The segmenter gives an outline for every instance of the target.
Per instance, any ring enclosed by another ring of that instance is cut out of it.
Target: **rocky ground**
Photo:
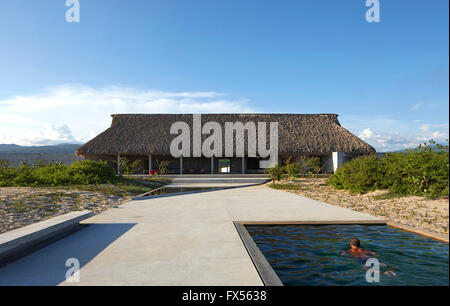
[[[0,187],[0,233],[2,233],[59,215],[74,211],[86,209],[92,211],[96,214],[110,208],[116,207],[131,199],[131,197],[151,190],[159,186],[156,184],[152,183],[147,186],[137,185],[107,185],[85,186],[57,187]]]
[[[284,181],[276,184],[276,189],[281,189],[301,195],[310,198],[338,206],[366,213],[377,216],[381,216],[394,222],[402,224],[421,230],[437,233],[448,238],[449,232],[449,198],[433,199],[429,199],[417,196],[400,196],[391,194],[388,190],[380,190],[365,194],[356,194],[348,191],[336,190],[331,187],[326,185],[326,178],[301,178],[294,182]]]

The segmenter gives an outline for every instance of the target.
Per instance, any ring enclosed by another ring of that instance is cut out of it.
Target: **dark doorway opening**
[[[219,159],[218,162],[218,172],[221,173],[230,173],[231,165],[230,159]]]

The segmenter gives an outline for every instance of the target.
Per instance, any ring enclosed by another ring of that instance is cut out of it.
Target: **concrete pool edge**
[[[154,199],[158,198],[174,196],[201,193],[222,190],[240,188],[250,187],[264,184],[262,183],[251,183],[253,184],[241,185],[233,185],[221,186],[207,187],[205,183],[205,185],[196,186],[192,186],[185,184],[170,184],[159,187],[155,189],[136,196],[132,197],[130,201],[126,202],[134,201]],[[179,192],[170,194],[166,194],[150,196],[151,193],[159,190],[164,188],[199,188],[197,189],[205,188],[202,190],[191,191]]]
[[[200,190],[191,191],[187,191],[179,192],[168,194],[154,195],[150,196],[151,193],[159,190],[165,188],[192,188],[193,187],[179,186],[164,186],[159,188],[158,188],[149,192],[146,192],[144,196],[141,195],[133,197],[130,201],[134,201],[147,200],[160,198],[191,194],[201,193],[214,191],[231,188],[237,188],[235,187],[206,187],[200,191],[201,187],[195,187],[194,188],[200,188],[198,189]]]
[[[437,233],[430,232],[425,230],[414,228],[410,226],[387,220],[386,225],[387,225],[407,231],[411,232],[430,238],[447,243],[448,245],[449,241],[449,238],[443,235],[441,235]]]
[[[248,254],[252,261],[262,281],[265,286],[284,286],[280,279],[270,264],[260,250],[256,244],[251,236],[246,229],[244,224],[240,222],[233,222],[234,225],[246,249]]]

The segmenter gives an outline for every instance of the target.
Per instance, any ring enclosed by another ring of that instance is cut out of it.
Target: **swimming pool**
[[[166,195],[180,193],[188,192],[205,191],[214,189],[218,189],[219,188],[211,187],[164,187],[157,189],[145,195],[144,197],[149,197],[162,195]]]
[[[359,286],[370,285],[449,285],[449,244],[385,225],[285,225],[276,226],[260,225],[246,225],[247,230],[284,285],[355,285]],[[382,264],[379,283],[368,283],[365,276],[367,272],[361,261],[350,256],[342,256],[342,252],[348,249],[349,241],[356,236],[360,240],[362,248],[371,250],[379,255],[378,259]],[[396,276],[382,274],[388,271],[394,271]]]

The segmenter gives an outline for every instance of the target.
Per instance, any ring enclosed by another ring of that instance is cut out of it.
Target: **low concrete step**
[[[39,222],[14,230],[1,234],[0,235],[0,265],[3,265],[27,253],[46,241],[54,239],[55,237],[62,236],[68,232],[75,230],[79,226],[79,222],[92,216],[93,212],[86,210],[80,211],[72,212]]]

